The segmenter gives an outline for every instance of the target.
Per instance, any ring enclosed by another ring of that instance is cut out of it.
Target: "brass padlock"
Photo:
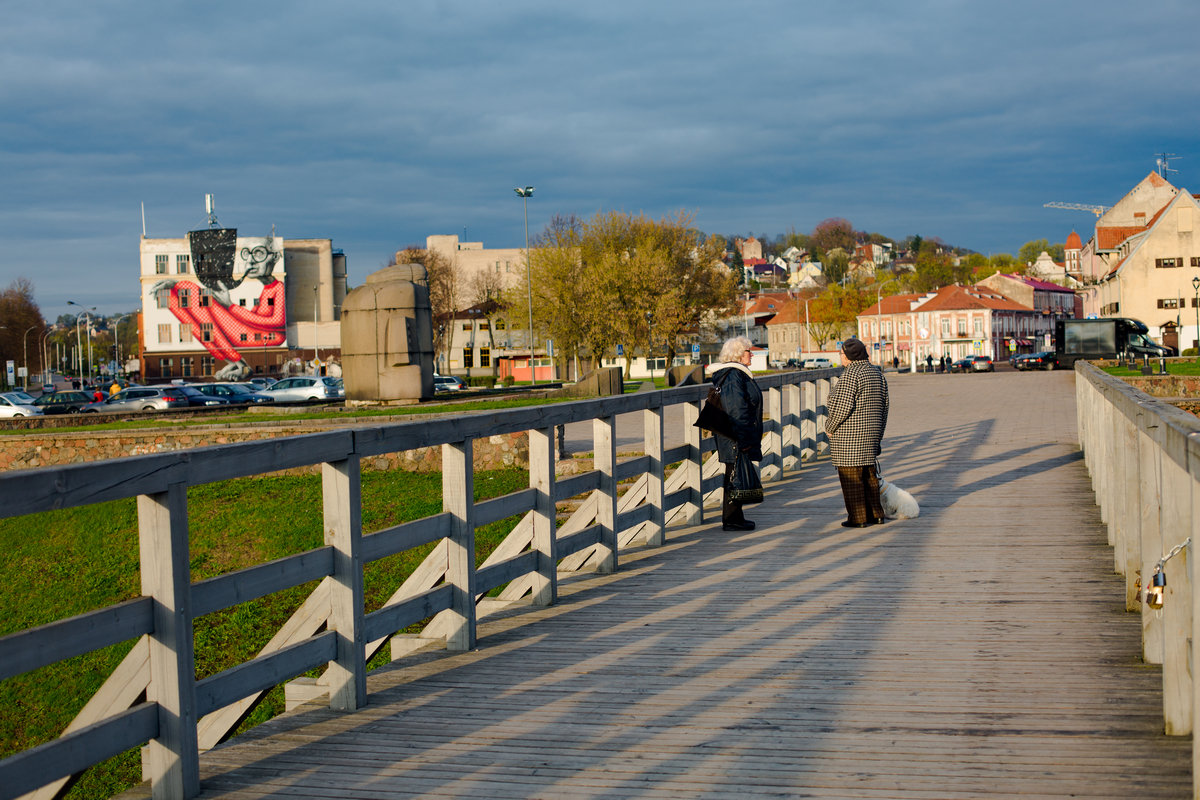
[[[1146,589],[1146,602],[1149,607],[1153,609],[1159,609],[1163,607],[1166,581],[1165,574],[1160,567],[1156,567],[1155,573],[1153,575],[1150,584]]]

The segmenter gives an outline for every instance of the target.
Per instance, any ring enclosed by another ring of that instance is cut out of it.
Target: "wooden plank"
[[[372,641],[385,639],[408,626],[450,608],[451,590],[449,586],[443,585],[431,589],[402,601],[387,605],[366,615],[364,619],[364,634],[368,641]]]
[[[150,633],[153,628],[153,599],[146,597],[140,597],[108,607],[5,636],[0,638],[0,681],[54,663]]]
[[[558,544],[560,553],[565,557],[597,544],[602,544],[606,532],[604,527],[597,524],[583,529],[568,536],[560,537]]]
[[[484,593],[529,572],[534,573],[531,589],[533,604],[548,605],[557,600],[557,564],[559,559],[557,547],[557,510],[555,502],[555,471],[554,430],[550,428],[529,430],[529,492],[533,493],[532,512],[529,516],[531,526],[532,564],[520,564],[510,561],[510,568],[501,572],[496,577],[479,578],[478,593]]]
[[[192,614],[197,618],[280,591],[328,576],[333,570],[333,549],[327,546],[285,557],[204,580],[192,585]]]
[[[476,580],[476,592],[480,595],[485,594],[495,588],[503,585],[524,575],[536,572],[539,561],[539,554],[535,551],[527,551],[508,560],[490,565],[477,571]]]
[[[335,657],[330,661],[323,677],[328,685],[331,708],[343,711],[352,711],[366,704],[365,641],[363,635],[363,609],[364,603],[361,513],[361,469],[357,454],[343,460],[322,465],[324,536],[326,545],[333,548],[333,570],[329,578],[330,609],[328,627],[335,636],[336,646]]]
[[[90,766],[147,742],[159,735],[159,709],[152,703],[144,703],[130,709],[44,744],[0,760],[0,797],[13,798],[36,790],[49,782],[75,774]]]
[[[446,637],[448,648],[452,650],[470,650],[475,646],[476,636],[475,599],[475,559],[472,439],[446,444],[442,448],[443,478],[443,510],[451,515],[450,532],[446,539],[446,581],[452,588],[451,608],[445,614],[451,622],[451,630]]]
[[[280,629],[258,653],[260,657],[308,639],[325,627],[330,610],[329,591],[330,579],[324,579],[313,591]],[[197,727],[198,746],[202,751],[215,747],[229,735],[262,698],[263,692],[248,693],[237,702],[202,716]]]
[[[525,489],[476,503],[474,512],[476,526],[481,527],[517,514],[523,514],[533,509],[537,494],[536,489]]]
[[[146,698],[157,706],[159,717],[157,736],[149,742],[144,763],[145,776],[155,788],[156,797],[184,798],[193,796],[199,788],[195,670],[190,601],[190,563],[188,543],[187,493],[185,484],[175,483],[162,493],[138,496],[139,543],[142,593],[154,600],[152,631],[149,635],[150,680]]]
[[[619,482],[623,482],[632,478],[639,477],[650,470],[652,462],[650,456],[643,455],[638,457],[632,458],[622,461],[615,466],[614,471],[615,478]]]
[[[663,412],[660,407],[643,411],[644,450],[648,461],[645,478],[645,506],[649,511],[643,533],[646,545],[653,547],[661,546],[665,540],[665,529],[666,525],[664,503],[665,464],[663,456],[664,441]],[[619,521],[618,528],[623,527]]]
[[[599,573],[614,572],[617,568],[618,549],[617,532],[618,497],[615,428],[615,417],[607,416],[593,419],[593,448],[595,469],[601,474],[600,486],[597,492],[597,503],[595,507],[595,520],[601,531],[597,556]],[[560,554],[564,556],[575,551],[563,545],[563,539],[560,534]]]
[[[439,514],[390,527],[362,537],[362,559],[367,563],[425,545],[442,539],[448,534],[451,516],[444,512]]]
[[[259,693],[336,658],[338,635],[332,631],[326,631],[306,640],[292,644],[246,662],[197,682],[195,689],[197,707],[201,714],[207,714],[235,703],[252,693]]]
[[[600,486],[600,475],[598,471],[593,470],[586,473],[557,479],[555,489],[555,500],[560,501],[595,491]]]

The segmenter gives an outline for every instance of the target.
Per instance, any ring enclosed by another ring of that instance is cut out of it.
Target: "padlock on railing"
[[[1153,609],[1159,609],[1163,607],[1166,581],[1165,574],[1160,567],[1156,567],[1150,583],[1146,588],[1146,602],[1149,607]]]

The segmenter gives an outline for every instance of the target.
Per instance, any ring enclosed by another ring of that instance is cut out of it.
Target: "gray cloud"
[[[1059,240],[1091,219],[1040,207],[1048,200],[1111,203],[1152,168],[1155,151],[1179,152],[1177,185],[1187,186],[1200,152],[1187,152],[1197,123],[1196,52],[1191,39],[1200,15],[1195,3],[1154,0],[1138,7],[1102,0],[1086,6],[1019,0],[1005,4],[928,0],[899,4],[858,0],[838,5],[777,2],[612,2],[577,7],[543,2],[294,3],[261,8],[222,0],[194,5],[48,0],[9,10],[0,37],[0,238],[0,281],[29,276],[49,317],[82,292],[111,311],[134,308],[139,204],[145,202],[150,236],[179,235],[203,222],[203,194],[216,193],[221,222],[253,232],[276,227],[285,236],[328,236],[347,252],[353,281],[385,262],[392,251],[435,233],[459,233],[494,246],[519,246],[523,235],[521,208],[510,187],[536,184],[529,220],[535,232],[553,215],[620,209],[658,216],[686,208],[704,231],[728,233],[806,231],[827,216],[846,216],[858,227],[899,237],[918,232],[986,252],[1013,251],[1030,238]]]

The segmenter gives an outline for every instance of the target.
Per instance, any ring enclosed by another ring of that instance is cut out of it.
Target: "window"
[[[486,346],[481,346],[479,350],[479,363],[480,367],[491,367],[490,348]]]
[[[244,332],[243,332],[239,334],[239,341],[245,343],[243,342],[248,342],[248,334]]]
[[[967,333],[967,324],[965,319],[958,319],[957,322],[957,330],[959,336],[965,336]]]
[[[502,331],[506,330],[506,323],[503,319],[499,319],[495,321],[495,330]]]
[[[165,309],[169,308],[170,289],[161,289],[155,293],[156,307],[160,309]]]
[[[1168,298],[1164,299],[1160,298],[1157,303],[1157,307],[1163,309],[1176,309],[1180,307],[1180,303],[1178,298]]]
[[[211,342],[213,334],[213,323],[201,323],[201,341],[206,342]]]
[[[470,322],[466,322],[462,323],[461,328],[464,331],[470,331],[472,326]]]
[[[1156,268],[1173,268],[1182,266],[1182,258],[1176,258],[1172,257],[1170,258],[1159,258],[1155,260],[1155,264]]]
[[[158,339],[159,343],[169,343],[172,341],[171,330],[171,323],[158,324]]]
[[[463,349],[463,366],[468,369],[473,368],[473,351],[469,346]]]
[[[983,331],[983,320],[978,318],[974,319],[974,327],[973,327],[975,336],[978,337],[982,335]]]
[[[478,324],[478,330],[483,331],[487,331],[491,328],[487,321],[483,321]]]
[[[200,307],[206,307],[210,306],[211,302],[211,292],[206,289],[202,289],[200,295]]]
[[[193,342],[193,335],[191,323],[180,323],[180,342],[184,343]]]
[[[201,375],[206,376],[212,376],[214,371],[214,365],[215,359],[211,356],[206,355],[201,357]]]
[[[194,359],[193,357],[181,357],[181,373],[182,377],[192,377],[193,373]]]
[[[176,255],[176,270],[177,274],[187,274],[190,270],[190,255]]]
[[[169,377],[172,375],[173,359],[169,358],[159,358],[159,368],[160,376],[165,377]]]
[[[1200,257],[1194,256],[1190,258],[1190,265],[1193,267],[1200,267]]]
[[[185,308],[189,306],[190,296],[190,291],[185,288],[181,288],[176,292],[179,308]]]
[[[169,266],[169,256],[164,254],[155,256],[155,274],[167,274]]]
[[[941,319],[941,331],[943,337],[948,337],[950,334],[950,323],[949,319]]]

